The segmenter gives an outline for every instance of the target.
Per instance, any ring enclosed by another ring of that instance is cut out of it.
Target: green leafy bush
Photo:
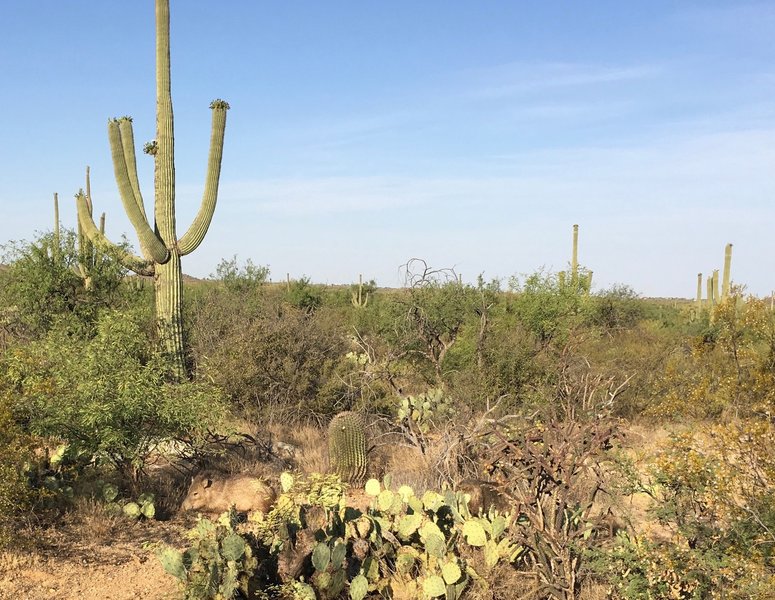
[[[617,597],[629,600],[642,599],[702,598],[761,599],[769,598],[775,585],[775,498],[771,488],[775,472],[775,430],[770,423],[748,422],[736,424],[717,425],[705,430],[673,436],[653,458],[647,478],[640,482],[640,489],[654,499],[652,513],[663,528],[670,532],[670,537],[618,535],[611,549],[597,553],[595,568],[611,582]]]
[[[247,302],[241,295],[226,293],[207,293],[192,307],[191,344],[199,378],[211,381],[222,388],[238,413],[249,418],[260,419],[270,414],[277,419],[295,421],[329,415],[350,408],[349,390],[337,390],[333,383],[345,379],[347,372],[354,369],[345,358],[349,346],[341,322],[331,317],[325,307],[310,313],[269,296],[259,301]]]
[[[660,376],[654,380],[653,399],[644,412],[650,416],[676,418],[674,417],[714,418],[727,414],[744,417],[772,415],[775,410],[775,370],[772,365],[775,354],[775,315],[764,301],[754,298],[733,296],[713,308],[710,321],[701,334],[689,338],[686,343],[671,353]]]
[[[14,404],[12,396],[6,391],[0,390],[0,548],[12,539],[12,534],[18,519],[25,509],[28,508],[31,497],[25,474],[25,466],[31,455],[29,441],[22,430],[14,415]]]
[[[286,301],[293,306],[308,313],[313,312],[323,304],[323,292],[321,286],[313,285],[309,278],[305,276],[300,279],[292,281],[285,295]]]
[[[264,266],[256,266],[249,258],[242,267],[239,264],[235,255],[232,259],[223,259],[217,266],[214,278],[224,286],[226,290],[232,293],[245,294],[254,294],[258,292],[266,281],[269,275],[269,268]]]
[[[58,240],[53,233],[41,234],[34,242],[16,242],[5,246],[3,260],[11,266],[3,275],[3,284],[0,288],[0,302],[6,306],[14,306],[19,319],[28,328],[32,335],[43,335],[59,321],[66,320],[72,327],[78,324],[89,324],[95,321],[100,310],[106,307],[119,305],[130,290],[122,285],[126,271],[114,253],[97,253],[94,258],[88,285],[79,270],[80,252],[77,246],[77,236],[71,231],[64,230]]]
[[[609,289],[599,292],[593,296],[590,303],[589,322],[608,331],[632,328],[644,317],[646,311],[643,302],[631,287],[623,285],[615,285]]]
[[[527,276],[523,280],[512,278],[509,287],[515,294],[510,309],[518,316],[524,327],[536,335],[541,343],[553,342],[561,346],[565,343],[573,330],[581,326],[585,321],[590,302],[588,295],[580,292],[569,285],[564,285],[556,275],[544,272],[538,272]]]
[[[18,397],[30,432],[66,442],[72,451],[112,463],[126,475],[136,480],[143,468],[147,458],[161,441],[171,438],[195,439],[217,424],[224,414],[220,393],[214,386],[190,383],[175,385],[167,383],[167,364],[151,351],[152,344],[145,333],[147,326],[142,311],[106,311],[99,317],[94,338],[79,338],[66,328],[55,328],[44,339],[9,351],[0,365],[3,383]]]

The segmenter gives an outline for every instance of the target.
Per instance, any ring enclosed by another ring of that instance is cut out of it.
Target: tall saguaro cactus
[[[181,257],[194,251],[203,240],[211,221],[216,204],[228,103],[220,99],[212,102],[212,128],[205,186],[201,206],[188,231],[179,239],[176,232],[175,207],[174,130],[170,78],[170,26],[169,0],[156,0],[156,140],[145,147],[145,151],[154,157],[154,224],[150,223],[139,188],[132,123],[129,117],[109,120],[108,130],[115,175],[124,208],[139,238],[142,257],[126,253],[121,257],[125,266],[139,274],[154,276],[157,325],[162,350],[171,358],[174,376],[182,380],[186,374],[182,319],[182,282]],[[95,244],[105,247],[112,244],[96,227],[90,213],[87,196],[81,192],[77,198],[79,221],[85,232]]]

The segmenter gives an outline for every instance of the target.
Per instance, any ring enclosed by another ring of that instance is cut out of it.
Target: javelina
[[[237,512],[258,511],[267,512],[276,499],[276,492],[261,479],[249,475],[219,476],[208,474],[200,474],[193,479],[187,495],[181,506],[181,511],[196,510],[205,512],[220,513],[229,510],[230,506],[234,505]]]
[[[508,498],[502,495],[494,484],[486,481],[475,479],[466,479],[459,482],[457,486],[457,490],[470,496],[468,504],[469,512],[473,515],[488,511],[491,506],[501,511],[506,511],[511,508]]]

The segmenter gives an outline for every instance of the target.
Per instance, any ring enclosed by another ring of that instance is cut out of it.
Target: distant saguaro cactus
[[[97,263],[99,250],[95,246],[88,235],[87,236],[79,218],[78,227],[78,263],[75,268],[77,273],[84,282],[84,286],[87,290],[92,289],[93,281],[93,274]],[[91,199],[90,174],[90,169],[87,165],[86,170],[86,191],[80,190],[76,197],[76,201],[81,195],[85,196],[87,210],[90,218],[92,217],[93,206]],[[104,236],[105,228],[105,213],[103,212],[100,217],[99,233]]]
[[[574,223],[573,228],[573,244],[572,248],[571,271],[571,283],[575,288],[578,284],[578,243],[579,225]]]
[[[367,459],[367,448],[364,418],[355,412],[346,411],[335,415],[328,428],[329,457],[332,469],[345,481],[355,483],[362,481],[366,475]]]
[[[54,201],[54,242],[56,247],[59,248],[61,241],[61,231],[59,209],[58,197],[58,193],[55,192],[53,195]]]
[[[697,309],[701,309],[702,303],[702,273],[698,273],[697,278],[697,286],[696,301]]]
[[[732,252],[732,244],[728,243],[725,248],[725,257],[723,273],[723,278],[721,296],[722,301],[727,299],[730,291],[731,266]]]
[[[707,294],[707,301],[708,309],[711,310],[714,304],[713,278],[712,274],[706,278]]]
[[[108,121],[108,132],[116,179],[125,210],[138,235],[142,257],[123,252],[121,259],[125,266],[139,274],[154,277],[157,327],[162,350],[170,357],[173,376],[182,380],[186,375],[184,353],[182,307],[182,274],[180,258],[196,249],[202,241],[210,224],[216,205],[228,103],[222,100],[212,101],[212,127],[205,185],[201,206],[188,231],[178,239],[175,218],[175,182],[173,116],[170,80],[170,27],[169,0],[156,0],[156,75],[157,121],[156,140],[145,145],[144,151],[154,157],[154,224],[150,222],[146,214],[138,180],[131,118],[123,117]],[[79,222],[89,239],[97,245],[106,248],[113,246],[94,224],[86,192],[77,195]]]
[[[353,291],[351,295],[351,302],[354,307],[359,308],[364,308],[367,306],[369,299],[369,295],[368,290],[364,296],[363,289],[363,278],[362,274],[359,274],[359,281],[357,291]]]

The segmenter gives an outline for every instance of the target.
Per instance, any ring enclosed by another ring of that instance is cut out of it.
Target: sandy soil
[[[181,533],[184,528],[177,524],[156,522],[140,523],[118,523],[110,540],[85,540],[72,530],[50,530],[44,533],[45,542],[35,544],[33,549],[24,550],[8,548],[0,554],[0,599],[17,600],[47,599],[68,600],[128,600],[132,599],[151,600],[168,600],[181,597],[180,587],[174,578],[165,573],[154,553],[153,544],[160,540],[178,547],[185,545]]]

